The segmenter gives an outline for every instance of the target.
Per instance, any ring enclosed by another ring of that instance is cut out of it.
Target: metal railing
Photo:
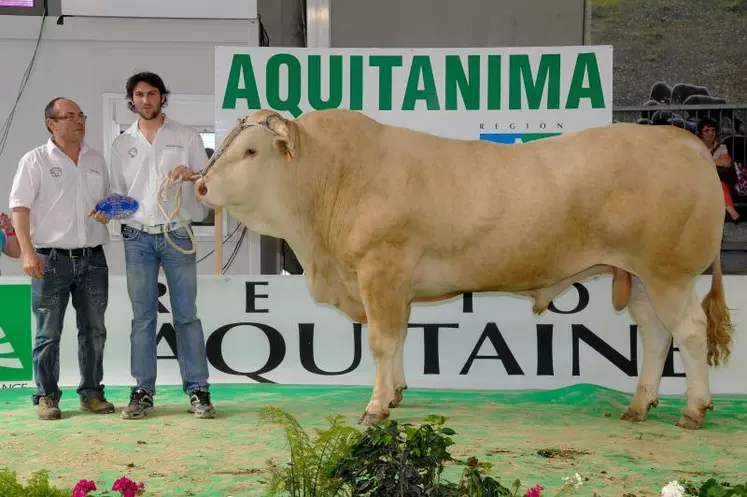
[[[747,164],[747,105],[737,105],[720,104],[716,105],[656,105],[629,107],[618,107],[613,110],[613,122],[634,122],[645,125],[674,125],[688,130],[695,134],[698,121],[705,117],[709,117],[719,123],[719,138],[726,146],[733,161],[743,164]],[[747,205],[747,196],[741,201]]]

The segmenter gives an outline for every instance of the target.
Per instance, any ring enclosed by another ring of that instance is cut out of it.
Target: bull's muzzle
[[[207,186],[206,186],[204,177],[201,177],[195,181],[195,190],[196,196],[200,199],[206,195],[207,195],[208,191]]]

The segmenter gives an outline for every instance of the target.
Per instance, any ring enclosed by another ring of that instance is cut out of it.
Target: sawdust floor
[[[621,496],[629,492],[638,496],[658,496],[662,486],[674,478],[704,479],[712,476],[726,481],[747,480],[747,396],[717,396],[703,431],[684,431],[674,426],[685,403],[681,397],[664,397],[645,423],[632,424],[618,420],[632,396],[587,384],[546,392],[483,392],[408,390],[402,405],[392,412],[398,421],[418,423],[431,413],[449,416],[448,425],[457,431],[451,455],[463,460],[472,455],[494,463],[493,474],[507,487],[518,477],[526,487],[541,482],[551,496],[561,486],[561,477],[578,472],[588,480],[578,495],[591,495],[594,488],[603,496]],[[186,413],[186,398],[177,387],[161,387],[156,398],[157,412],[145,420],[125,421],[117,415],[95,415],[79,412],[74,389],[66,389],[61,404],[63,420],[55,422],[38,421],[29,400],[31,390],[0,390],[0,468],[9,467],[24,481],[34,470],[47,469],[55,486],[73,486],[80,478],[94,479],[101,490],[123,475],[146,483],[146,496],[240,497],[264,495],[265,470],[267,458],[288,459],[284,433],[279,426],[258,423],[258,410],[267,405],[275,405],[295,415],[306,429],[326,425],[325,416],[341,413],[354,425],[370,397],[370,389],[353,387],[297,387],[249,384],[213,386],[213,398],[220,415],[214,420],[196,420]],[[128,400],[127,388],[108,388],[108,398],[120,408]],[[463,466],[448,466],[446,477],[456,482]]]

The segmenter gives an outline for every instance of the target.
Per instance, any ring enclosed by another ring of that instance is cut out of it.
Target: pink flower
[[[114,491],[119,491],[123,497],[135,497],[136,494],[144,491],[145,489],[144,484],[141,482],[136,484],[135,482],[126,477],[121,477],[114,482],[112,489]]]
[[[80,480],[75,486],[73,490],[72,497],[85,497],[88,493],[96,490],[96,486],[94,481],[90,480]]]
[[[541,491],[545,489],[540,485],[534,485],[536,486],[530,488],[527,492],[526,497],[541,497]]]

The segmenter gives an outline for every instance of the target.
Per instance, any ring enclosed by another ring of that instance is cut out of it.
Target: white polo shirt
[[[89,217],[90,212],[98,202],[109,194],[109,177],[106,162],[103,155],[83,143],[77,165],[57,147],[51,138],[46,143],[26,153],[19,162],[11,190],[9,202],[10,208],[23,207],[30,209],[30,227],[32,243],[38,248],[60,248],[65,249],[91,247],[108,243],[109,235],[106,226]]]
[[[168,223],[168,219],[163,215],[158,205],[157,196],[159,187],[170,171],[177,166],[184,165],[198,172],[204,168],[208,160],[203,141],[197,130],[165,117],[163,125],[158,131],[152,144],[147,140],[138,127],[138,121],[114,140],[111,153],[110,170],[113,192],[129,196],[139,201],[139,208],[130,220],[148,226],[154,226]],[[200,221],[204,219],[207,213],[194,195],[194,183],[184,182],[182,186],[182,201],[180,215],[185,222]],[[168,214],[175,208],[173,186],[166,191],[170,201],[163,205]]]

